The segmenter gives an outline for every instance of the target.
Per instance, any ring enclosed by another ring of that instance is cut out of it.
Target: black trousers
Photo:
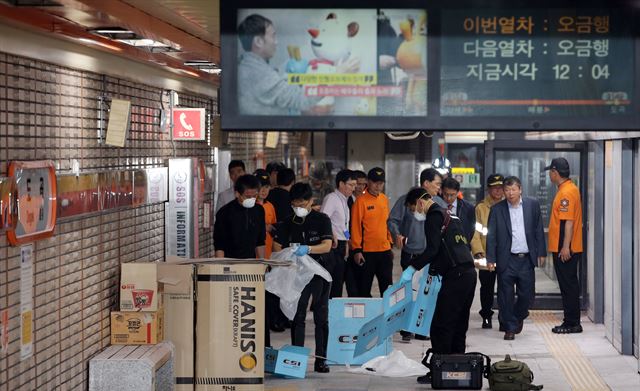
[[[466,340],[471,306],[473,301],[477,279],[475,268],[471,266],[463,269],[457,268],[450,271],[443,277],[441,289],[438,295],[435,311],[430,330],[432,349],[434,353],[448,354],[465,353]]]
[[[291,336],[292,344],[296,346],[304,346],[305,334],[305,319],[310,298],[312,297],[311,305],[311,309],[313,313],[315,328],[315,336],[316,356],[326,357],[329,330],[328,323],[328,303],[331,286],[331,284],[316,274],[303,290],[298,303],[297,311],[294,317],[291,329]]]
[[[512,255],[505,270],[501,271],[497,276],[498,282],[498,291],[499,319],[507,332],[516,332],[519,323],[528,317],[530,305],[532,304],[535,292],[535,276],[534,269],[528,258],[520,258]],[[515,294],[517,294],[517,300],[515,300]]]
[[[360,290],[360,297],[372,297],[371,292],[374,276],[377,278],[381,297],[386,289],[392,284],[393,254],[391,250],[380,252],[367,252],[363,253],[365,260],[365,262],[362,268],[359,280]]]
[[[362,273],[363,267],[354,263],[352,252],[348,257],[345,265],[344,282],[348,297],[359,297],[361,289],[359,288],[360,278],[360,274]]]
[[[496,279],[496,271],[480,270],[478,272],[481,287],[480,288],[480,293],[481,309],[478,313],[484,318],[491,318],[495,312],[492,309],[494,301],[494,295]]]
[[[334,265],[332,273],[331,271],[332,280],[330,298],[338,297],[342,297],[343,288],[343,284],[345,279],[345,272],[346,266],[345,255],[348,241],[338,241],[338,244],[336,248],[331,250],[331,254],[334,259]]]
[[[561,293],[564,313],[564,323],[570,326],[576,326],[580,324],[580,287],[578,277],[578,266],[581,261],[581,253],[573,253],[570,260],[566,262],[562,262],[559,258],[559,253],[553,253],[554,267],[558,281]]]

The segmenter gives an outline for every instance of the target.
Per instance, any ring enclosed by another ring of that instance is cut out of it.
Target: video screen
[[[237,100],[238,114],[242,116],[375,116],[422,117],[427,116],[427,12],[423,9],[281,9],[243,8],[237,12]]]

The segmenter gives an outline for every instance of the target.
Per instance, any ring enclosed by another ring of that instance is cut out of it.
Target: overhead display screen
[[[415,9],[281,9],[246,8],[237,10],[237,107],[240,115],[261,116],[368,116],[414,117],[427,115],[427,15],[425,10]]]
[[[555,117],[576,118],[626,116],[634,114],[634,60],[633,13],[619,9],[559,9],[475,9],[443,10],[441,18],[441,66],[440,115],[444,117],[483,117],[487,116],[541,118]]]

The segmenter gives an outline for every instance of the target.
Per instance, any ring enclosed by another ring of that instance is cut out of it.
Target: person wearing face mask
[[[217,212],[214,227],[214,240],[215,256],[220,257],[249,259],[264,258],[266,232],[265,215],[263,207],[255,204],[260,186],[259,180],[254,175],[242,175],[236,181],[234,186],[236,201],[228,203]]]
[[[392,240],[387,225],[389,214],[389,202],[387,197],[383,192],[385,181],[385,171],[381,168],[377,167],[370,170],[368,174],[368,184],[365,194],[357,198],[352,209],[352,228],[350,245],[354,254],[353,261],[360,266],[359,281],[360,297],[371,297],[371,291],[374,275],[378,279],[380,297],[392,282],[393,256],[391,249]]]
[[[410,262],[424,251],[426,247],[426,240],[424,232],[424,222],[426,219],[426,211],[422,209],[422,204],[417,201],[429,193],[422,187],[412,189],[405,195],[400,197],[392,209],[388,223],[389,230],[395,239],[396,245],[401,251],[401,255],[400,264],[403,270],[410,266]],[[400,332],[403,341],[407,342],[411,340],[412,333],[402,330]],[[425,339],[427,337],[416,335],[416,339]]]
[[[303,183],[295,183],[290,190],[291,205],[295,214],[278,224],[274,240],[274,250],[279,251],[284,248],[297,244],[298,246],[295,252],[297,256],[309,255],[313,258],[330,273],[332,272],[333,258],[330,253],[332,245],[333,234],[331,221],[328,216],[312,209],[313,201],[312,190],[309,184]],[[315,334],[316,358],[314,370],[321,373],[328,373],[329,369],[324,358],[327,352],[328,336],[328,303],[331,287],[331,283],[316,275],[315,275],[301,293],[296,313],[294,317],[291,329],[292,344],[296,346],[304,346],[305,332],[305,321],[309,300],[312,296],[311,308],[313,312],[315,327]]]

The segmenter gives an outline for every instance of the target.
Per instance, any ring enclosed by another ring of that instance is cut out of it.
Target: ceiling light
[[[208,73],[217,75],[221,73],[220,67],[214,63],[210,61],[202,60],[193,60],[184,62],[184,65],[189,66],[196,68],[201,71]]]

